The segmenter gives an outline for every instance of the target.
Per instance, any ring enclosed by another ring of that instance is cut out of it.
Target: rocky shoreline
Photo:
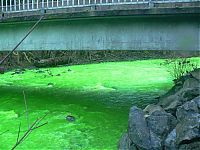
[[[200,68],[191,72],[177,80],[176,83],[172,89],[164,95],[159,98],[159,104],[155,105],[150,104],[143,110],[135,106],[130,109],[128,125],[128,129],[119,142],[118,149],[121,150],[200,150]]]

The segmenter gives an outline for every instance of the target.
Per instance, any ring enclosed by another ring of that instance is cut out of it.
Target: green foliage
[[[191,71],[197,68],[198,68],[198,63],[194,61],[193,61],[189,58],[172,58],[174,59],[169,59],[165,60],[164,66],[165,65],[166,65],[168,69],[168,71],[171,75],[173,77],[174,81],[180,78],[180,77],[185,75]]]

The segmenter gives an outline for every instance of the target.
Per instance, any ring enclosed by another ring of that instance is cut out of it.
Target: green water
[[[45,149],[62,150],[77,150],[81,149],[88,150],[100,150],[104,149],[111,150],[117,149],[117,144],[120,137],[127,128],[128,112],[131,105],[135,105],[143,107],[150,103],[156,103],[156,97],[166,92],[173,85],[171,77],[166,68],[160,65],[164,60],[143,60],[145,61],[122,62],[118,62],[84,65],[59,67],[51,68],[26,70],[24,74],[14,74],[10,72],[0,75],[0,134],[5,131],[10,130],[0,136],[0,149],[5,150],[10,149],[14,145],[16,141],[19,123],[21,122],[21,137],[28,127],[25,112],[25,108],[23,95],[23,91],[25,91],[28,107],[30,125],[38,117],[42,116],[48,112],[47,116],[41,123],[48,122],[48,124],[33,131],[29,136],[17,149],[24,150],[36,149],[41,150]],[[76,122],[68,122],[65,118],[68,113],[76,117]]]

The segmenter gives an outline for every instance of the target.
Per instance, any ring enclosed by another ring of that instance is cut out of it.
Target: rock
[[[166,137],[171,130],[176,126],[177,121],[175,117],[169,113],[165,113],[167,112],[156,110],[158,111],[153,112],[151,115],[146,118],[148,127],[149,127],[149,129],[157,135],[161,137],[162,138]]]
[[[2,66],[0,66],[0,74],[4,74],[5,70],[6,69]]]
[[[127,133],[126,133],[124,134],[123,135],[120,141],[119,140],[118,150],[137,150],[137,149],[133,143],[133,141],[132,143]]]
[[[197,97],[192,100],[195,101],[198,107],[199,111],[200,114],[200,96]]]
[[[200,149],[200,139],[198,139],[199,141],[196,141],[191,143],[183,144],[179,146],[178,150],[199,150]]]
[[[150,132],[150,136],[151,150],[162,150],[162,139],[154,133],[151,131]]]
[[[191,100],[200,95],[200,92],[199,87],[195,87],[197,88],[189,88],[185,89],[182,93],[182,101],[185,102]]]
[[[196,113],[198,113],[198,105],[194,100],[190,100],[192,101],[187,102],[183,105],[178,107],[176,113],[177,119],[180,121],[185,119],[186,117],[190,117]]]
[[[48,87],[53,87],[55,85],[52,83],[48,83],[48,85],[47,83]]]
[[[199,113],[195,113],[191,115],[189,116],[191,117],[187,117],[182,120],[177,124],[176,129],[177,132],[176,133],[177,135],[176,144],[179,145],[186,143],[190,143],[192,140],[197,139],[199,138],[200,140],[200,115]]]
[[[144,112],[140,109],[135,106],[133,106],[130,110],[129,116],[129,120],[128,135],[130,139],[136,146],[137,147],[143,149],[151,149],[150,138],[150,132],[147,126],[147,124],[144,117]]]
[[[164,144],[165,150],[176,150],[177,149],[176,146],[176,129],[173,129],[168,135],[165,141],[164,140]]]
[[[184,76],[177,80],[176,85],[167,93],[159,98],[160,102],[156,105],[151,104],[146,107],[143,111],[135,106],[132,107],[129,114],[129,118],[128,133],[124,135],[121,141],[121,148],[124,149],[131,150],[130,146],[134,145],[134,149],[141,150],[200,150],[200,82],[199,78],[200,68],[199,70],[190,73]]]
[[[45,73],[45,71],[43,70],[40,70],[36,71],[36,73]]]
[[[66,118],[66,120],[70,122],[73,122],[77,119],[75,117],[71,115],[67,115]]]
[[[158,110],[159,111],[164,111],[164,110],[161,106],[152,104],[151,104],[147,106],[146,106],[144,110],[142,110],[146,113],[145,114],[151,115],[153,112]]]
[[[200,80],[200,68],[196,69],[193,71],[189,73],[196,79]]]
[[[192,88],[199,87],[199,81],[197,79],[193,78],[189,78],[184,82],[183,87],[183,89],[188,88]]]
[[[10,75],[20,74],[23,74],[25,70],[26,69],[17,69],[14,71],[15,72]]]
[[[174,116],[176,112],[176,109],[184,103],[193,99],[198,96],[199,96],[200,92],[199,93],[199,88],[197,87],[193,88],[185,88],[184,90],[184,88],[180,90],[174,95],[169,96],[164,99],[160,102],[158,104],[162,106],[164,109],[166,111],[173,114]]]

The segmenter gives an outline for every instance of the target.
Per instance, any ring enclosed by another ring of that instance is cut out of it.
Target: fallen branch
[[[36,119],[29,128],[23,135],[20,139],[19,137],[20,129],[22,127],[19,127],[18,136],[17,141],[14,146],[13,146],[11,150],[13,150],[25,140],[30,134],[33,130],[43,126],[47,124],[48,123],[41,124],[43,125],[35,126],[38,124],[48,115],[46,113],[44,116],[39,119]],[[19,125],[21,126],[21,124]]]

